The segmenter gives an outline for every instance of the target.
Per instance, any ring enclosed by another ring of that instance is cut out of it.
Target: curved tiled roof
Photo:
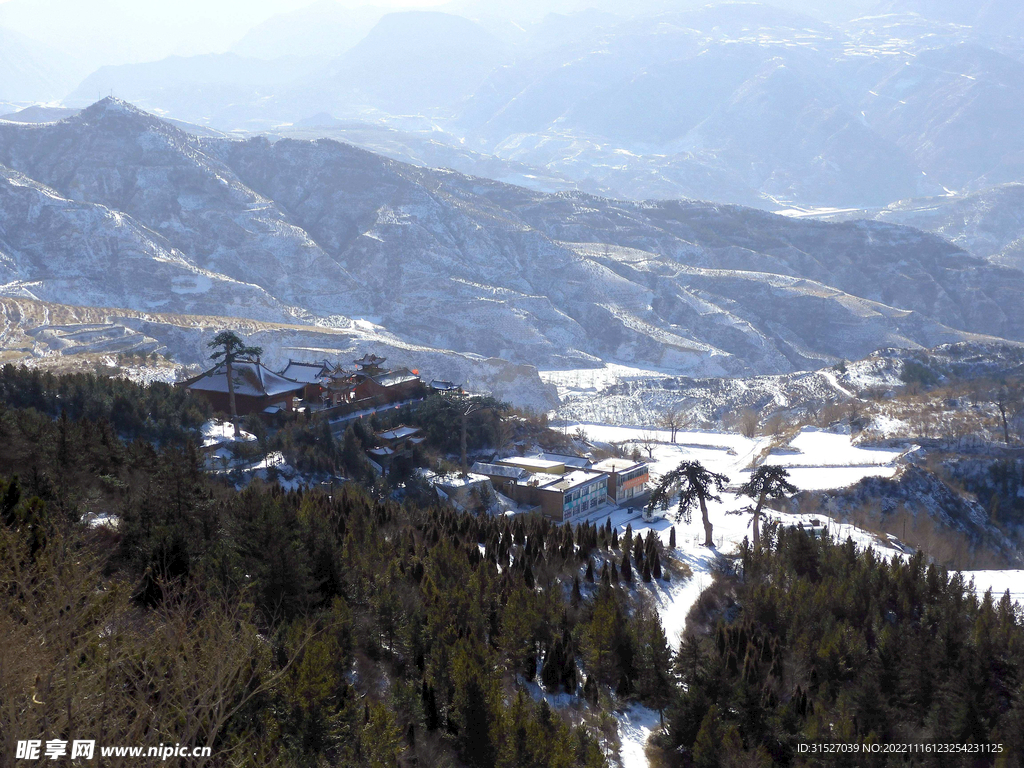
[[[273,372],[258,363],[250,361],[237,361],[232,364],[232,371],[235,395],[258,397],[278,395],[302,391],[304,384]],[[184,383],[189,390],[215,392],[228,392],[226,364],[222,362],[214,368]]]

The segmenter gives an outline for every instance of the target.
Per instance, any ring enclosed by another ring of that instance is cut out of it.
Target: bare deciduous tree
[[[498,416],[497,422],[495,428],[495,448],[499,454],[504,454],[513,441],[515,434],[515,430],[514,417],[510,414],[503,414]]]
[[[677,433],[688,425],[688,419],[679,408],[672,408],[661,415],[660,421],[660,425],[670,432],[670,439],[673,444],[676,443]]]
[[[765,433],[773,437],[777,437],[781,436],[786,426],[786,418],[783,413],[777,411],[766,421],[764,429]]]
[[[1021,390],[1017,383],[1004,381],[996,384],[991,390],[990,398],[999,413],[1005,443],[1010,444],[1009,421],[1021,408],[1022,403]]]
[[[642,434],[639,442],[643,449],[648,455],[649,460],[653,460],[653,451],[656,440],[653,434],[648,431],[644,431]]]
[[[760,416],[758,412],[751,408],[744,408],[740,413],[738,419],[738,424],[741,434],[748,438],[752,438],[756,435],[760,420]]]

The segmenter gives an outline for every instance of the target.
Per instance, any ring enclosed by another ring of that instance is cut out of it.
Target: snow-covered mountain
[[[201,308],[221,305],[223,314],[235,314],[256,319],[290,319],[287,309],[261,288],[199,268],[183,254],[121,212],[99,204],[70,200],[17,172],[0,167],[0,281],[3,294],[67,304],[109,306],[193,314]]]
[[[106,99],[63,121],[43,125],[0,123],[0,164],[9,168],[3,201],[7,295],[138,310],[240,317],[344,328],[366,321],[402,343],[557,369],[589,367],[610,361],[692,375],[767,374],[804,370],[864,356],[881,347],[927,347],[982,336],[1024,340],[1024,272],[971,255],[935,236],[886,223],[801,221],[744,208],[685,201],[633,203],[574,193],[544,194],[492,181],[399,163],[338,142],[197,137],[115,99]]]
[[[755,3],[694,4],[553,14],[515,24],[471,4],[450,13],[411,11],[381,15],[379,10],[350,11],[328,0],[265,23],[234,48],[238,52],[106,67],[92,74],[67,99],[77,107],[110,91],[153,112],[225,130],[274,131],[319,114],[418,133],[422,141],[473,153],[478,168],[511,162],[540,171],[522,176],[522,182],[547,191],[543,178],[565,178],[592,192],[629,199],[693,198],[776,209],[780,204],[864,208],[903,199],[1022,181],[1019,103],[1024,89],[1024,47],[1010,35],[993,36],[985,19],[998,17],[990,9],[965,23],[927,5],[854,19],[821,11],[833,21]],[[390,156],[429,166],[434,158],[409,153],[406,140]]]
[[[901,200],[879,209],[824,211],[806,210],[788,210],[787,215],[834,221],[850,221],[860,219],[870,219],[913,227],[939,235],[972,254],[985,258],[995,264],[1024,268],[1024,183],[1010,183],[995,186],[975,192]]]
[[[324,315],[349,308],[343,298],[360,291],[360,287],[272,202],[243,185],[228,168],[204,150],[202,141],[124,103],[108,98],[75,116],[54,124],[36,126],[0,125],[4,148],[1,163],[23,172],[75,200],[100,204],[128,214],[160,235],[200,267],[236,280],[260,286],[290,306],[304,306]],[[328,306],[319,307],[318,293],[329,292]],[[314,290],[306,274],[315,274],[321,290]]]

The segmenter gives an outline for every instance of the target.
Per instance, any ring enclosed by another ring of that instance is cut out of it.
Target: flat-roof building
[[[561,475],[566,472],[566,465],[562,462],[549,460],[536,457],[523,457],[514,456],[496,460],[494,463],[507,466],[518,467],[534,473]]]
[[[649,470],[646,464],[628,459],[611,458],[604,460],[593,465],[592,469],[606,473],[609,477],[608,494],[618,504],[622,504],[634,498],[641,496],[646,492],[649,479]]]
[[[596,463],[585,457],[563,456],[558,454],[544,453],[540,455],[523,457],[513,456],[474,466],[474,471],[488,476],[494,485],[519,503],[541,508],[543,514],[559,522],[575,521],[587,516],[605,504],[622,504],[645,493],[650,474],[645,463],[622,459],[609,459]]]
[[[573,470],[552,481],[537,487],[542,513],[558,521],[569,522],[586,516],[608,502],[608,476],[604,473],[585,470]]]
[[[534,457],[563,464],[568,468],[585,469],[592,468],[594,464],[593,460],[587,457],[581,457],[569,455],[565,455],[547,452],[543,452]]]
[[[531,477],[531,473],[520,467],[480,462],[476,462],[471,469],[472,473],[488,477],[493,487],[497,490],[514,499],[518,498],[515,488],[518,484],[526,481]]]

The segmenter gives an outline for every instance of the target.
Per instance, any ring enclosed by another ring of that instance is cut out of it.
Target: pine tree
[[[395,720],[394,716],[388,708],[379,704],[368,705],[368,719],[362,731],[361,743],[369,768],[397,768],[399,755],[402,751],[402,743],[401,730]]]
[[[667,510],[673,496],[678,493],[677,519],[690,523],[692,508],[696,505],[700,507],[705,535],[704,547],[713,547],[713,528],[708,517],[706,501],[720,501],[720,493],[729,480],[725,475],[709,471],[698,461],[684,461],[677,467],[664,475],[651,494],[647,509],[652,511],[656,509]]]
[[[225,330],[219,333],[208,343],[208,347],[216,350],[209,358],[215,361],[224,360],[231,415],[236,439],[240,438],[240,429],[238,423],[233,372],[233,364],[240,359],[244,358],[259,357],[263,351],[260,347],[247,345],[234,332]]]
[[[638,568],[641,568],[644,560],[645,560],[645,551],[642,536],[638,533],[632,546],[633,558],[636,563]]]
[[[798,489],[788,480],[789,474],[787,470],[781,466],[764,464],[755,469],[750,478],[740,489],[740,493],[756,500],[756,504],[752,516],[752,546],[756,553],[760,547],[760,514],[766,500],[770,499],[779,498],[796,493]]]
[[[620,568],[621,578],[627,582],[632,582],[632,571],[630,563],[630,557],[628,551],[624,551],[621,559]]]
[[[703,719],[693,747],[693,765],[697,768],[718,768],[722,767],[721,756],[721,748],[723,740],[723,731],[720,711],[718,705],[712,705]]]

